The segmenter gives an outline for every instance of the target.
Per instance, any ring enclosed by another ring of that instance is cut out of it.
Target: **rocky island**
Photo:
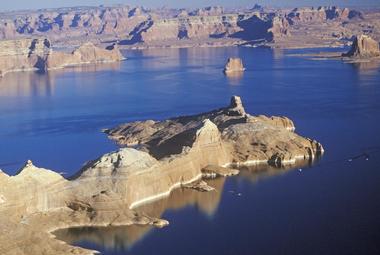
[[[55,51],[52,49],[51,42],[47,39],[37,39],[24,39],[0,41],[0,77],[9,72],[26,71],[44,71],[78,65],[94,63],[114,62],[124,60],[123,56],[117,47],[110,50],[100,48],[91,43],[85,43],[71,53]]]
[[[29,160],[16,176],[9,176],[0,170],[0,254],[93,254],[95,251],[74,247],[54,238],[51,232],[57,229],[78,226],[115,226],[137,224],[148,224],[160,227],[167,225],[167,221],[153,217],[143,212],[135,210],[139,206],[167,195],[174,189],[179,187],[195,189],[201,191],[214,190],[201,178],[233,175],[239,173],[235,169],[241,166],[261,163],[278,167],[294,164],[301,161],[311,161],[323,154],[323,146],[315,140],[302,137],[294,133],[295,127],[292,121],[285,117],[252,116],[245,111],[240,97],[234,96],[227,107],[196,115],[177,117],[161,121],[148,120],[129,123],[105,130],[109,137],[124,147],[87,163],[77,174],[69,179],[64,178],[56,172],[34,166]]]
[[[245,69],[243,65],[243,63],[241,59],[239,58],[229,58],[227,61],[227,62],[223,71],[227,74],[235,72],[243,72]]]

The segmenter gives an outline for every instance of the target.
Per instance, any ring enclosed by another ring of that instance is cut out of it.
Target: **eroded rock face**
[[[239,58],[229,58],[225,66],[224,71],[226,73],[237,72],[241,72],[245,70],[242,60]]]
[[[52,51],[51,42],[47,39],[20,39],[16,40],[0,41],[0,77],[9,72],[38,70],[43,71],[51,69],[60,68],[71,65],[76,65],[92,63],[111,62],[120,61],[124,59],[120,51],[115,47],[111,50],[102,49],[97,47],[91,43],[87,43],[81,46],[70,54],[68,53]]]
[[[364,58],[366,58],[376,57],[380,56],[379,43],[370,37],[365,35],[360,35],[355,37],[352,45],[350,51],[342,55],[345,57]]]

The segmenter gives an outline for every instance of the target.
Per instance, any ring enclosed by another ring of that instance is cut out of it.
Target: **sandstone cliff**
[[[36,71],[45,71],[51,69],[60,68],[71,65],[76,65],[92,63],[111,62],[120,61],[124,59],[121,53],[116,47],[111,50],[102,49],[95,46],[91,43],[87,43],[81,46],[70,54],[68,53],[53,51],[51,47],[51,42],[47,39],[21,39],[15,40],[0,41],[0,77],[9,72],[38,70]]]
[[[352,45],[350,51],[342,55],[345,57],[364,58],[366,58],[376,57],[380,56],[379,43],[370,37],[365,35],[360,35],[355,37]]]

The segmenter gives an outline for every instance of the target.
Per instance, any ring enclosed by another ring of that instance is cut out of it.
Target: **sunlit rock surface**
[[[301,137],[294,133],[294,123],[285,117],[252,116],[246,113],[240,97],[233,96],[229,106],[198,115],[178,117],[163,121],[143,121],[126,124],[106,131],[110,137],[124,145],[136,145],[135,148],[122,148],[114,152],[108,153],[88,163],[74,176],[68,180],[53,171],[37,167],[29,160],[16,176],[9,176],[0,171],[0,254],[92,254],[93,251],[71,246],[52,237],[51,232],[61,228],[78,227],[110,227],[136,224],[163,227],[169,223],[158,215],[140,210],[145,204],[165,197],[176,188],[194,189],[203,192],[214,192],[214,187],[201,179],[205,178],[234,175],[240,172],[234,168],[244,165],[261,163],[282,167],[306,161],[311,161],[323,153],[322,145],[313,140]],[[205,202],[205,211],[211,213],[215,209]]]

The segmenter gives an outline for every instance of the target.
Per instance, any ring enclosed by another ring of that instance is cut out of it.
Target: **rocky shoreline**
[[[109,136],[121,145],[134,145],[134,148],[128,147],[106,154],[99,158],[89,162],[72,178],[66,179],[54,171],[36,167],[29,160],[17,175],[11,177],[0,171],[0,223],[2,227],[0,231],[0,254],[93,254],[93,251],[71,246],[54,238],[50,233],[58,229],[79,226],[116,226],[136,224],[164,227],[168,222],[135,210],[140,206],[168,195],[172,190],[180,187],[194,189],[202,192],[214,190],[202,178],[236,175],[239,171],[233,168],[243,164],[255,164],[262,162],[277,167],[290,166],[300,161],[312,161],[323,154],[323,147],[317,141],[301,137],[294,133],[294,123],[285,117],[252,116],[246,113],[240,98],[233,96],[229,106],[198,115],[178,117],[163,121],[143,121],[124,124],[105,131]]]

